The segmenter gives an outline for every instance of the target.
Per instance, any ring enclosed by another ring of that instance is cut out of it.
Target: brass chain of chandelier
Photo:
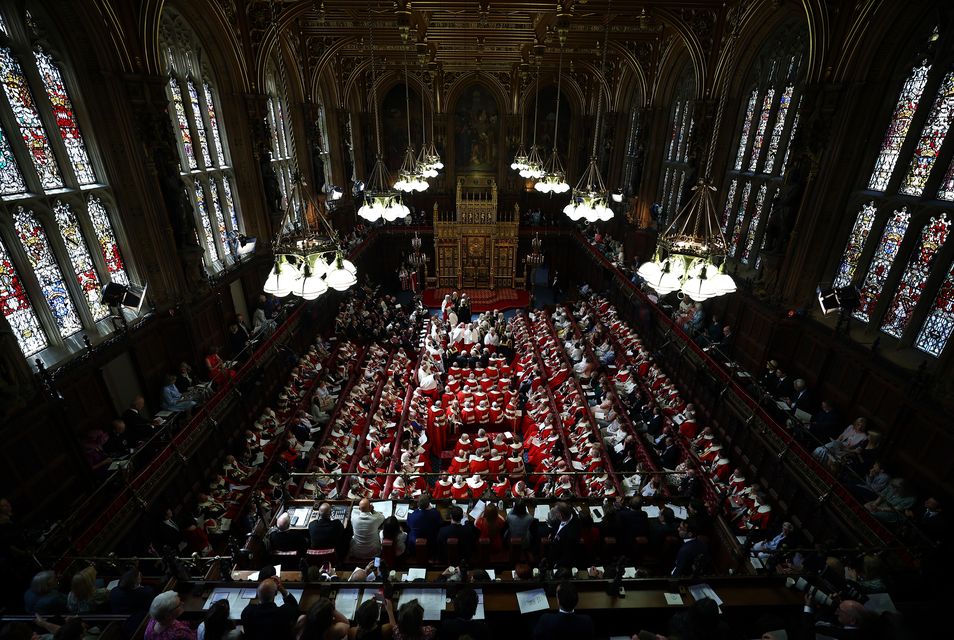
[[[543,177],[533,186],[536,190],[546,194],[561,194],[571,189],[566,181],[566,174],[559,156],[558,147],[558,142],[560,107],[563,56],[564,44],[561,39],[557,79],[556,104],[553,145],[552,153],[543,167]]]
[[[281,297],[293,294],[307,300],[313,300],[331,288],[340,291],[345,291],[357,282],[357,270],[353,263],[346,259],[339,236],[328,220],[322,206],[303,179],[298,164],[297,154],[292,153],[293,180],[285,197],[284,212],[272,244],[275,262],[263,286],[263,292]],[[274,0],[270,0],[271,24],[277,46],[282,95],[279,100],[288,95],[287,74],[281,49],[282,35],[274,5]],[[295,209],[298,202],[303,204],[303,212]],[[276,119],[275,126],[285,126]]]
[[[744,0],[740,3],[726,51],[726,64],[718,107],[707,150],[705,167],[701,177],[692,189],[693,193],[686,205],[659,237],[654,259],[639,266],[638,275],[661,296],[678,291],[698,302],[737,291],[736,284],[732,277],[724,272],[727,244],[711,194],[716,191],[710,176],[717,140],[725,110],[729,76],[735,57],[735,47],[746,6]]]
[[[528,155],[525,160],[521,161],[519,167],[516,167],[520,176],[526,179],[538,180],[544,176],[543,163],[539,153],[539,148],[536,143],[538,110],[539,104],[539,90],[541,70],[542,52],[536,58],[537,75],[536,76],[536,87],[534,97],[534,110],[533,141]]]
[[[375,222],[381,219],[390,222],[407,216],[410,212],[409,208],[401,201],[400,193],[392,188],[390,175],[383,158],[377,90],[377,81],[374,46],[374,31],[369,21],[369,40],[371,55],[372,86],[371,97],[375,129],[376,157],[368,182],[362,197],[363,201],[357,212],[358,216],[369,222]]]
[[[573,222],[583,220],[589,223],[610,220],[615,216],[609,204],[609,196],[599,169],[597,150],[597,143],[600,137],[604,88],[608,92],[608,84],[606,80],[606,63],[608,47],[609,29],[612,1],[607,6],[598,96],[591,154],[587,168],[572,191],[570,203],[562,210]]]
[[[407,62],[407,48],[405,48],[403,59],[405,86],[406,108],[407,138],[408,144],[402,164],[398,171],[397,179],[392,186],[396,189],[408,193],[414,191],[421,192],[427,189],[429,185],[419,168],[412,140],[410,122],[409,81]]]

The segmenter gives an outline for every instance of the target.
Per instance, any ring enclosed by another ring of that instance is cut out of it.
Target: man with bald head
[[[299,613],[299,605],[294,595],[290,594],[278,577],[272,577],[264,580],[258,585],[257,596],[258,603],[246,606],[242,613],[241,617],[244,633],[243,637],[249,640],[291,640],[293,626],[297,620]],[[275,602],[277,592],[282,594],[283,604],[279,607]]]
[[[817,636],[823,636],[840,640],[851,640],[864,637],[870,637],[870,625],[876,618],[875,614],[865,608],[860,602],[853,600],[842,600],[834,611],[834,622],[829,622],[830,618],[823,620],[815,620],[814,625],[814,631]],[[805,594],[805,613],[811,615],[813,611],[813,602],[810,594]]]
[[[340,555],[344,548],[345,539],[345,526],[340,520],[333,519],[331,505],[326,502],[322,502],[317,509],[318,517],[309,524],[308,529],[311,549],[335,549],[337,555]]]
[[[291,530],[291,519],[289,513],[285,512],[277,517],[276,527],[269,532],[268,537],[269,549],[272,551],[303,551],[306,542],[302,531]]]
[[[373,506],[368,498],[360,499],[359,505],[353,510],[352,521],[353,535],[350,546],[351,555],[357,560],[367,560],[381,555],[381,543],[379,532],[386,517],[382,513],[374,511]]]

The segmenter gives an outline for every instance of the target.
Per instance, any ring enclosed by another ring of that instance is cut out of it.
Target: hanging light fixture
[[[362,203],[357,212],[358,216],[369,222],[374,222],[383,219],[387,222],[406,217],[410,212],[409,208],[403,204],[399,193],[390,187],[390,177],[384,161],[381,146],[381,137],[377,95],[376,72],[373,31],[369,30],[371,53],[372,79],[372,98],[375,128],[376,150],[376,158],[366,186],[363,185]]]
[[[293,294],[307,300],[313,300],[332,287],[344,291],[355,284],[357,271],[353,264],[343,259],[343,247],[337,232],[331,225],[325,213],[324,203],[318,200],[302,178],[297,162],[297,155],[292,153],[293,179],[286,196],[284,212],[272,245],[275,262],[263,286],[263,291],[280,298]],[[351,269],[349,278],[333,281],[327,265],[324,261],[326,256],[335,256],[340,264],[348,263]],[[287,76],[284,63],[284,57],[279,50],[279,69],[283,95],[288,95]],[[279,48],[282,40],[273,0],[270,4],[272,26]],[[303,203],[303,209],[300,214],[296,209],[296,203]]]
[[[530,152],[522,166],[518,171],[520,176],[526,179],[538,180],[544,176],[543,163],[539,153],[539,148],[536,144],[537,124],[539,97],[540,68],[544,49],[537,56],[536,60],[537,64],[536,90],[534,96],[534,112],[533,141],[531,145]]]
[[[548,194],[563,194],[571,188],[566,181],[565,171],[560,160],[558,150],[558,133],[560,109],[560,95],[562,75],[563,43],[561,41],[558,69],[558,78],[556,100],[556,110],[553,147],[551,155],[543,167],[543,177],[533,186],[536,190]]]
[[[421,192],[427,189],[429,185],[420,170],[415,154],[411,136],[409,90],[409,80],[407,66],[407,54],[405,49],[403,64],[404,64],[406,104],[407,130],[408,146],[401,166],[398,171],[398,176],[392,187],[398,190],[409,193],[413,191]],[[406,38],[406,32],[402,32],[402,37]]]
[[[525,147],[525,115],[521,107],[519,115],[520,119],[520,139],[519,146],[514,157],[513,161],[510,166],[511,169],[520,172],[528,167],[528,156]],[[522,89],[522,80],[525,79],[525,72],[521,71],[521,91]]]
[[[711,194],[716,190],[709,177],[714,156],[716,140],[724,113],[729,74],[726,74],[710,140],[703,175],[694,187],[691,199],[659,237],[654,259],[641,265],[636,273],[661,296],[678,291],[698,302],[737,291],[733,278],[724,272],[727,244]],[[726,58],[729,63],[726,68],[732,68],[734,46],[738,36],[740,10],[727,46]]]
[[[418,171],[426,178],[433,178],[438,176],[440,170],[445,167],[436,148],[434,138],[434,121],[436,113],[436,94],[432,107],[432,112],[430,138],[430,142],[426,142],[424,132],[425,113],[423,99],[423,89],[421,102],[422,112],[422,145],[421,152],[418,159]],[[422,67],[421,71],[422,83],[426,76],[426,71],[423,56],[422,59]]]
[[[572,192],[570,203],[562,210],[574,222],[582,219],[588,223],[607,221],[613,218],[614,213],[609,204],[609,195],[603,181],[599,168],[597,153],[597,143],[600,133],[603,98],[603,86],[600,86],[597,106],[596,117],[591,154],[587,168]],[[605,25],[600,79],[605,81],[611,1],[607,5],[606,27]]]

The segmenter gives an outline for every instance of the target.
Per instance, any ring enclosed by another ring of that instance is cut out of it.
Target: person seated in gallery
[[[204,359],[204,363],[208,371],[209,376],[213,383],[217,388],[234,381],[237,374],[233,369],[229,368],[228,363],[221,358],[218,347],[213,346],[208,349],[206,357]]]

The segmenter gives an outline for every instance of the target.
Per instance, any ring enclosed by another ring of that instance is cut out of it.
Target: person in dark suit
[[[161,421],[157,418],[155,419],[149,419],[144,412],[145,401],[143,396],[137,395],[133,400],[129,408],[124,411],[121,417],[130,433],[130,437],[137,441],[145,441],[154,433]]]
[[[707,543],[696,537],[695,525],[688,521],[684,521],[678,527],[678,534],[684,541],[677,553],[675,565],[671,575],[676,576],[691,576],[696,574],[700,571],[704,571],[709,561],[709,552]]]
[[[580,556],[579,551],[579,544],[582,530],[582,526],[579,519],[567,503],[561,501],[556,504],[554,508],[558,517],[557,521],[551,528],[549,551],[549,557],[554,567],[573,567]]]
[[[816,634],[840,640],[849,640],[874,637],[873,632],[878,622],[878,617],[855,600],[842,600],[834,611],[833,620],[816,616],[813,609],[814,603],[809,594],[805,594],[805,626],[808,627],[806,637],[815,637]]]
[[[473,549],[477,534],[476,529],[470,521],[463,522],[464,514],[461,507],[453,506],[449,511],[451,522],[440,529],[437,535],[437,547],[441,558],[447,558],[447,542],[451,539],[457,539],[460,554],[463,558]]]
[[[674,438],[667,436],[665,440],[665,447],[660,455],[660,462],[663,468],[668,469],[674,469],[679,464],[682,453],[681,449],[676,443]]]
[[[445,620],[441,623],[439,636],[440,640],[456,640],[465,635],[475,640],[489,640],[490,636],[489,629],[484,621],[473,620],[479,601],[476,591],[468,586],[458,592],[454,599],[454,606],[456,617]]]
[[[143,613],[148,611],[153,598],[156,594],[153,588],[141,585],[141,574],[138,569],[134,568],[124,573],[120,579],[117,586],[109,592],[109,604],[111,613],[119,615],[130,615],[136,613]]]
[[[276,528],[269,532],[267,540],[270,551],[302,551],[305,546],[305,542],[304,537],[300,531],[291,530],[291,520],[288,512],[280,514],[276,522]]]
[[[807,387],[807,383],[802,379],[796,379],[793,384],[794,390],[790,398],[792,410],[799,410],[810,414],[814,408],[814,402],[810,392]]]
[[[791,398],[794,392],[794,382],[790,376],[781,368],[776,369],[776,376],[775,387],[773,395],[778,398]]]
[[[344,524],[340,520],[332,519],[332,511],[330,503],[324,502],[318,506],[318,517],[309,524],[308,528],[310,549],[335,549],[339,556],[346,547],[346,540]]]
[[[665,420],[661,410],[658,406],[652,408],[651,416],[647,421],[647,433],[656,438],[662,431],[665,424]]]
[[[546,613],[541,616],[534,629],[533,640],[558,640],[562,639],[583,640],[594,637],[595,631],[593,621],[589,616],[575,613],[579,598],[575,586],[570,581],[564,581],[557,586],[557,598],[559,605],[559,613]]]
[[[639,495],[630,497],[627,503],[618,511],[618,518],[620,523],[621,535],[621,543],[624,549],[633,545],[636,537],[649,537],[649,525],[648,516],[646,512],[642,510],[641,498]]]
[[[425,496],[420,498],[416,509],[408,515],[407,524],[409,529],[407,544],[409,548],[414,546],[418,538],[426,539],[429,545],[433,548],[437,541],[437,536],[444,522],[437,510],[431,507],[430,499]]]
[[[131,451],[136,445],[127,432],[125,423],[122,419],[112,420],[111,429],[108,435],[108,439],[102,448],[113,458],[120,458],[129,455]]]
[[[258,603],[246,606],[241,615],[244,637],[248,640],[291,640],[293,626],[297,620],[299,613],[299,606],[297,600],[288,591],[277,577],[271,577],[261,582],[258,587],[257,592]],[[281,593],[283,600],[281,608],[275,602],[276,593]]]

